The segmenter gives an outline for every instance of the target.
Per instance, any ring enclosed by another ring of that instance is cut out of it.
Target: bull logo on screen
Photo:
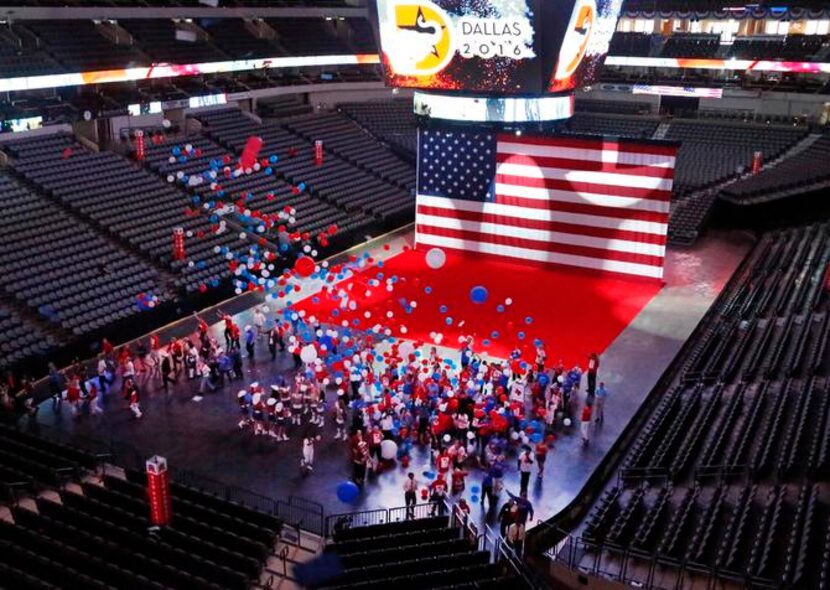
[[[446,12],[431,2],[426,1],[414,2],[390,2],[390,8],[394,28],[390,33],[392,42],[386,45],[385,50],[396,73],[409,76],[427,76],[437,73],[447,66],[454,54],[452,22]]]

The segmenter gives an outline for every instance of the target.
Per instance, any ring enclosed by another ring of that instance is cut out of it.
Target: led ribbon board
[[[358,54],[354,55],[336,55],[263,58],[192,64],[161,64],[132,68],[36,76],[0,79],[0,92],[8,92],[109,83],[145,80],[264,69],[279,69],[301,67],[355,65],[377,64],[379,60],[378,56],[373,54]]]

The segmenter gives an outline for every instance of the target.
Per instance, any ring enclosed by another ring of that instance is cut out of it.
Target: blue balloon
[[[431,294],[432,292],[432,287],[428,286],[424,288],[424,290],[426,294]]]
[[[358,498],[360,491],[359,487],[352,481],[344,481],[338,485],[336,491],[338,499],[342,502],[347,503],[353,503]]]
[[[524,320],[527,325],[531,324],[533,320],[532,321],[532,317],[528,316]]]
[[[445,320],[446,324],[448,325],[452,325],[453,321],[452,317],[447,317]]]
[[[491,336],[493,339],[497,339],[499,336],[499,332],[497,331],[493,331],[491,332]]]
[[[471,498],[471,502],[475,504],[476,503],[478,503],[479,499],[477,495],[472,495]]]
[[[477,304],[482,304],[486,302],[488,298],[489,294],[486,288],[480,285],[479,285],[472,288],[470,292],[470,297],[473,302]]]
[[[524,340],[526,335],[525,334],[524,332],[518,332],[517,336],[519,340]]]
[[[446,305],[441,305],[439,308],[440,313],[444,314],[447,313],[448,309]]]
[[[505,309],[504,305],[499,304],[496,309],[498,313],[502,313],[506,310]]]
[[[478,494],[480,490],[479,486],[475,486],[475,485],[471,487],[470,490],[472,494]]]

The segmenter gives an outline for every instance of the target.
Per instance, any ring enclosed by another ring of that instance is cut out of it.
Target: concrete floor
[[[298,495],[323,504],[327,515],[369,509],[403,506],[402,484],[406,472],[398,465],[370,481],[356,504],[347,505],[337,501],[336,486],[351,475],[345,443],[332,440],[335,431],[328,417],[323,442],[317,445],[314,473],[304,478],[299,471],[300,442],[298,433],[288,442],[278,443],[238,430],[235,394],[243,385],[256,380],[267,386],[279,376],[291,374],[292,360],[287,353],[272,363],[264,342],[260,343],[254,362],[245,361],[245,383],[238,381],[196,403],[190,399],[197,383],[181,382],[166,396],[154,382],[142,382],[144,418],[135,421],[117,393],[105,400],[103,415],[73,419],[67,406],[56,412],[49,401],[44,402],[35,420],[24,418],[30,428],[52,427],[70,442],[74,436],[124,441],[149,454],[165,455],[169,463],[275,498]],[[665,286],[603,354],[600,375],[610,393],[606,406],[606,423],[593,426],[590,445],[581,444],[577,424],[560,430],[555,448],[549,455],[544,477],[531,479],[530,498],[535,508],[535,519],[547,519],[566,506],[577,494],[745,256],[751,245],[751,238],[741,233],[715,233],[699,241],[693,249],[667,250]],[[223,310],[237,314],[240,326],[250,322],[250,308],[262,299],[260,295],[244,295],[221,305]],[[431,470],[427,451],[415,448],[410,469],[416,473],[422,486],[430,482],[422,473]],[[412,239],[407,232],[390,235],[369,245],[374,255],[383,253],[379,246],[388,243],[399,245]],[[195,330],[195,320],[186,319],[162,330],[163,337],[188,334]],[[504,487],[518,494],[518,475],[509,457]],[[472,468],[464,495],[469,500],[472,486],[480,485],[483,474]],[[473,513],[483,522],[494,522],[494,516],[475,507]],[[214,310],[201,314],[209,323],[217,320]],[[221,340],[219,324],[211,327]],[[590,309],[582,312],[590,322]]]

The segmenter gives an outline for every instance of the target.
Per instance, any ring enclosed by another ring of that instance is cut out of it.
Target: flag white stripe
[[[522,207],[489,202],[477,202],[418,194],[416,200],[416,204],[445,209],[477,212],[514,217],[521,219],[552,221],[602,228],[614,229],[660,235],[665,235],[667,231],[667,224],[663,223],[581,214]]]
[[[638,254],[642,254],[665,257],[665,246],[656,244],[626,240],[614,239],[560,232],[525,228],[509,225],[458,219],[450,217],[442,217],[431,215],[419,214],[417,220],[418,225],[457,230],[472,231],[488,234],[499,235],[551,243],[556,243]]]
[[[574,255],[555,252],[528,249],[485,242],[481,242],[421,233],[417,237],[417,243],[421,245],[444,247],[465,251],[507,257],[522,260],[531,260],[537,262],[551,263],[634,275],[658,279],[662,279],[663,271],[662,266],[657,266]]]
[[[672,191],[672,179],[602,172],[571,170],[516,163],[506,162],[497,164],[496,174],[502,174],[530,178],[538,178],[604,185],[615,187],[620,186],[644,189]]]
[[[534,187],[528,187],[514,184],[497,182],[494,187],[497,195],[513,196],[543,201],[556,201],[570,203],[623,208],[662,213],[668,213],[670,209],[670,202],[656,199],[645,199],[633,197],[626,197],[585,192],[567,191]]]
[[[659,168],[675,168],[675,157],[667,154],[656,154],[621,152],[610,149],[591,149],[572,147],[550,146],[499,141],[497,145],[497,152],[499,153],[568,159],[641,166]]]

